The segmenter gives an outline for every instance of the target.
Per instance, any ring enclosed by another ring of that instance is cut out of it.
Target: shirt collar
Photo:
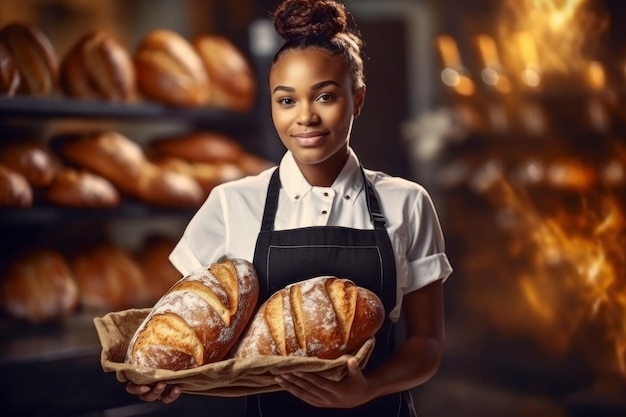
[[[363,187],[363,178],[360,167],[360,163],[352,148],[349,148],[349,156],[347,161],[342,170],[330,188],[338,195],[342,198],[351,201],[353,205]],[[300,171],[291,152],[287,151],[282,158],[279,167],[279,173],[282,186],[290,199],[294,201],[298,200],[314,189]]]

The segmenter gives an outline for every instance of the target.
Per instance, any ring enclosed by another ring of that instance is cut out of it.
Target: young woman
[[[275,28],[286,41],[273,59],[269,80],[273,123],[286,151],[279,165],[260,174],[216,187],[191,221],[170,258],[183,275],[224,257],[236,257],[251,260],[256,267],[261,285],[261,303],[274,291],[294,281],[321,275],[334,275],[348,278],[378,294],[386,307],[387,322],[376,336],[376,348],[363,371],[352,358],[348,363],[349,374],[338,383],[310,374],[286,374],[276,377],[284,391],[251,396],[246,399],[246,415],[251,416],[415,416],[409,390],[430,379],[438,369],[444,345],[442,285],[452,270],[444,250],[444,242],[436,211],[426,190],[416,183],[363,168],[350,145],[351,128],[364,103],[366,90],[361,53],[362,40],[348,25],[349,16],[344,6],[331,0],[285,0],[274,13]],[[149,387],[129,383],[126,390],[146,401],[172,402],[180,396],[180,389],[159,384]],[[402,315],[405,338],[395,347],[395,324]]]

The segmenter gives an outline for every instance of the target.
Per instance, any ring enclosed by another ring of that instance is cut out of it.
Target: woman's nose
[[[301,106],[297,121],[299,124],[306,125],[310,125],[318,123],[320,120],[318,114],[315,112],[313,107],[309,105]]]

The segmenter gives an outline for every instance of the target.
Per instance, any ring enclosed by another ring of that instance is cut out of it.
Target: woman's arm
[[[405,295],[403,301],[403,312],[406,329],[406,338],[398,347],[393,356],[382,366],[377,369],[368,377],[369,389],[375,397],[411,389],[427,381],[435,374],[439,367],[443,353],[444,339],[443,300],[443,285],[442,280],[438,280],[428,285]]]

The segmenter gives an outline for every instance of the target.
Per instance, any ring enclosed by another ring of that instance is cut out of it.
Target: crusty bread
[[[134,55],[134,62],[137,75],[138,88],[146,98],[165,104],[178,107],[193,107],[206,105],[209,99],[209,80],[201,60],[197,52],[189,41],[181,35],[173,31],[165,29],[158,29],[150,32],[142,39]]]
[[[15,95],[19,86],[21,79],[21,77],[15,61],[7,46],[0,42],[0,95],[2,95],[10,97]]]
[[[245,152],[243,148],[240,144],[230,137],[221,133],[206,131],[196,131],[188,133],[172,136],[156,138],[150,142],[149,147],[158,153],[167,156],[177,157],[192,162],[238,162]]]
[[[0,303],[11,316],[35,323],[40,323],[60,319],[68,316],[74,312],[79,304],[79,298],[78,289],[67,261],[62,254],[52,249],[41,249],[21,255],[11,262],[7,274],[0,282]]]
[[[50,185],[45,191],[45,199],[49,202],[53,204],[66,207],[81,208],[113,208],[119,206],[121,201],[121,197],[118,191],[112,184],[112,183],[103,177],[85,170],[79,170],[66,167],[62,167],[59,171]]]
[[[61,134],[52,138],[50,144],[63,159],[75,166],[89,170],[106,178],[122,191],[130,194],[134,194],[144,166],[147,162],[141,146],[119,132],[113,131],[103,131],[91,133],[75,133]]]
[[[0,163],[19,173],[24,176],[31,186],[36,187],[41,187],[49,185],[55,176],[59,166],[54,156],[47,147],[33,139],[25,138],[26,139],[8,141],[0,146]]]
[[[109,243],[104,243],[79,253],[70,259],[70,266],[79,288],[81,306],[88,311],[107,311],[149,306],[149,291],[142,269],[128,250]]]
[[[206,196],[215,186],[225,182],[241,178],[247,173],[237,165],[227,162],[190,162],[181,158],[164,156],[153,156],[149,158],[153,163],[164,170],[168,170],[191,177],[199,184]]]
[[[240,336],[254,311],[258,297],[258,278],[252,264],[242,259],[226,259],[221,262],[212,264],[208,267],[199,269],[181,279],[165,294],[161,297],[144,321],[138,328],[130,342],[125,361],[131,364],[153,368],[175,370],[187,369],[222,360]]]
[[[270,296],[255,314],[249,326],[233,350],[232,356],[240,358],[269,355],[316,357],[322,359],[334,359],[344,354],[353,352],[376,333],[382,325],[385,317],[384,308],[379,298],[372,292],[364,288],[356,286],[352,281],[335,277],[327,276],[313,278],[289,285]]]
[[[151,235],[146,238],[136,257],[146,279],[147,285],[150,291],[151,304],[153,304],[177,282],[183,277],[168,259],[169,255],[176,245],[176,240],[171,238],[159,235]]]
[[[129,102],[134,100],[136,95],[135,70],[131,55],[123,45],[107,32],[100,30],[95,30],[85,34],[75,43],[62,60],[59,71],[59,83],[64,93],[73,97],[93,99],[101,99],[109,101]]]
[[[33,190],[26,178],[21,174],[5,166],[0,164],[0,207],[25,208],[31,207],[33,204]]]
[[[209,104],[216,107],[239,111],[249,110],[254,104],[256,96],[256,81],[252,67],[242,52],[227,38],[214,34],[204,34],[195,38],[192,43],[201,58],[207,73],[210,84],[210,95]]]
[[[37,26],[15,22],[3,27],[0,31],[0,40],[7,48],[14,60],[20,74],[20,82],[17,93],[35,95],[45,95],[53,93],[57,89],[58,61],[55,49],[47,36]]]
[[[205,196],[200,184],[188,175],[164,169],[149,161],[142,147],[121,133],[113,131],[104,131],[91,134],[70,134],[60,135],[52,139],[51,144],[61,157],[72,164],[100,175],[107,179],[119,190],[143,202],[163,206],[186,208],[198,207]]]

